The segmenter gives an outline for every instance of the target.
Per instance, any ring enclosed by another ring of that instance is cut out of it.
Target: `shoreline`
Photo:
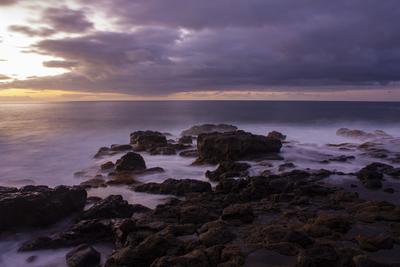
[[[278,155],[282,147],[293,145],[283,139],[283,135],[264,137],[237,132],[228,125],[223,130],[214,128],[206,133],[200,131],[186,136],[202,136],[183,140],[169,140],[165,134],[149,131],[132,133],[130,147],[123,145],[100,150],[102,157],[122,156],[119,162],[113,162],[103,169],[107,175],[95,178],[79,187],[93,188],[112,187],[116,185],[128,185],[132,190],[165,196],[171,199],[151,210],[138,204],[133,205],[122,199],[109,197],[102,199],[85,197],[86,205],[79,204],[74,213],[79,215],[69,226],[45,238],[33,239],[22,244],[22,250],[29,251],[66,247],[71,248],[84,243],[112,242],[115,247],[114,253],[106,259],[106,266],[188,266],[196,263],[200,266],[251,266],[271,257],[283,266],[353,266],[378,266],[374,257],[375,252],[397,250],[400,243],[400,207],[384,201],[362,200],[356,190],[362,195],[372,189],[394,197],[399,193],[398,183],[391,183],[398,178],[398,168],[376,164],[362,169],[357,173],[335,172],[324,170],[302,169]],[[162,173],[162,167],[149,169],[140,154],[144,152],[156,155],[166,156],[193,150],[197,147],[197,153],[185,153],[200,163],[210,163],[219,165],[217,169],[206,174],[210,181],[188,180],[170,180],[158,183],[138,182],[136,177],[158,171]],[[353,177],[351,185],[344,190],[326,181],[333,175]],[[73,252],[77,258],[96,258],[93,251],[87,248]],[[255,162],[258,167],[262,166],[269,171],[251,176],[249,172],[253,166],[246,166],[247,162]],[[370,145],[362,152],[377,156],[384,151],[377,145]],[[2,188],[2,192],[16,198],[24,193],[19,190]],[[385,160],[397,160],[399,155],[387,150]],[[280,162],[278,171],[267,164],[271,161]],[[345,157],[339,158],[331,157],[330,162],[352,160]],[[398,264],[400,260],[395,255],[390,264]],[[343,151],[354,148],[350,145],[342,144]],[[394,188],[394,192],[382,192],[389,187]],[[31,187],[32,192],[36,192],[38,187]],[[375,228],[379,233],[364,228]],[[248,159],[257,155],[256,161]],[[369,138],[383,138],[381,135]]]

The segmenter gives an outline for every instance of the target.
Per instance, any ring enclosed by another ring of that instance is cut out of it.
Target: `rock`
[[[75,248],[66,254],[66,261],[68,266],[71,267],[95,267],[99,266],[101,257],[100,253],[90,246],[86,244],[83,244]]]
[[[332,267],[336,267],[340,259],[338,254],[333,246],[326,244],[322,244],[320,245],[316,245],[312,247],[301,252],[298,257],[296,267]]]
[[[101,164],[101,170],[106,170],[113,169],[114,167],[114,163],[112,161],[108,161],[108,162]]]
[[[217,124],[219,125],[213,124],[205,124],[201,125],[195,125],[188,129],[183,131],[181,134],[183,136],[197,136],[201,134],[207,133],[218,132],[222,132],[220,133],[227,132],[236,131],[238,128],[236,126],[224,124]]]
[[[352,208],[352,211],[355,215],[357,219],[366,222],[373,222],[378,220],[383,221],[400,221],[400,207],[385,201],[368,201],[360,204],[356,205]]]
[[[392,188],[385,188],[383,191],[390,194],[392,194],[396,191]]]
[[[76,246],[85,243],[91,243],[111,241],[114,239],[114,232],[112,222],[109,220],[85,220],[77,223],[71,227],[67,230],[50,236],[44,236],[35,238],[27,241],[22,244],[18,251],[30,251],[48,249],[55,249],[65,247]]]
[[[341,136],[351,138],[355,138],[363,140],[368,139],[387,138],[393,138],[392,136],[381,130],[377,130],[372,133],[369,133],[361,130],[355,129],[341,128],[337,130],[336,134],[339,136]]]
[[[176,149],[172,146],[164,146],[162,147],[155,147],[150,149],[149,151],[151,155],[175,155],[176,153]]]
[[[165,256],[174,256],[182,253],[183,249],[183,243],[174,237],[172,236],[163,236],[159,234],[155,234],[148,237],[138,245],[135,247],[131,246],[125,247],[113,253],[111,257],[106,261],[105,267],[124,266],[149,266],[158,258]]]
[[[209,183],[197,180],[187,179],[178,180],[174,179],[168,179],[161,183],[148,183],[136,186],[134,190],[138,192],[143,192],[159,194],[170,194],[174,195],[181,196],[185,195],[189,193],[196,193],[211,192],[211,186]]]
[[[199,239],[201,243],[207,247],[210,247],[216,245],[220,245],[225,244],[231,241],[235,238],[235,235],[229,231],[226,227],[224,223],[221,223],[217,221],[218,222],[214,222],[208,223],[202,227],[199,231],[200,231]]]
[[[271,131],[273,132],[269,132],[267,136],[267,138],[272,138],[282,141],[286,140],[286,135],[284,135],[281,133],[277,131]]]
[[[395,267],[395,265],[382,264],[371,259],[367,256],[365,255],[360,255],[353,257],[353,261],[354,267]]]
[[[167,146],[167,141],[166,137],[162,133],[155,131],[137,131],[130,134],[130,143],[135,146],[135,149],[139,151],[141,150],[145,150],[157,147]]]
[[[285,171],[289,169],[292,169],[296,167],[296,165],[290,162],[289,162],[279,165],[278,169],[280,172]]]
[[[360,248],[366,251],[373,252],[383,249],[392,249],[394,245],[394,240],[389,236],[383,234],[376,236],[368,237],[361,235],[357,236],[356,239],[358,241]]]
[[[132,146],[129,144],[122,145],[114,144],[112,146],[111,144],[110,150],[113,151],[123,152],[124,151],[132,150]]]
[[[134,207],[127,202],[127,201],[123,199],[121,195],[111,195],[106,198],[96,203],[90,208],[82,213],[83,214],[79,216],[79,220],[105,219],[120,218],[128,218],[132,216]]]
[[[136,183],[136,179],[135,178],[132,174],[132,172],[121,171],[123,172],[118,172],[109,176],[111,179],[106,182],[107,185],[130,185]]]
[[[238,221],[242,223],[250,223],[254,220],[255,216],[252,207],[248,204],[234,204],[229,206],[224,209],[221,218],[225,221],[234,221],[234,222]]]
[[[74,213],[82,210],[86,202],[87,194],[85,190],[81,187],[73,186],[75,187],[59,186],[53,189],[43,186],[26,186],[17,191],[7,191],[9,192],[0,194],[0,231],[25,226],[31,226],[40,227],[52,224]]]
[[[247,170],[251,167],[250,165],[246,163],[242,163],[231,161],[224,161],[219,164],[217,169],[213,171],[211,171],[207,170],[205,176],[211,180],[212,181],[219,181],[222,179],[236,177],[240,177],[247,176],[248,174]]]
[[[198,136],[197,145],[199,156],[196,162],[199,163],[209,163],[213,164],[225,161],[233,161],[274,153],[278,153],[282,146],[281,141],[263,136],[259,135],[254,135],[250,133],[242,131],[235,131],[237,132],[216,133],[202,134]]]
[[[101,147],[97,152],[94,157],[96,158],[100,158],[101,157],[110,155],[110,148],[106,147]]]
[[[343,155],[339,155],[341,156],[332,157],[327,160],[329,162],[348,162],[350,160],[354,160],[355,158],[354,156],[350,155],[351,156]]]
[[[178,141],[179,143],[184,144],[191,144],[193,143],[193,139],[192,136],[185,135],[185,136],[180,137]]]
[[[142,156],[141,155],[134,152],[129,152],[116,161],[115,169],[118,171],[141,171],[146,169],[146,165],[144,160]]]
[[[81,183],[80,182],[80,186],[84,187],[85,188],[94,188],[105,187],[107,186],[105,180],[101,178],[93,178]]]
[[[341,233],[346,233],[351,229],[352,221],[351,217],[347,215],[334,213],[323,213],[319,214],[314,223],[314,224],[318,226],[322,226],[326,227],[331,230],[334,231]]]
[[[157,259],[151,266],[152,267],[169,267],[173,266],[188,267],[210,267],[214,266],[210,264],[207,254],[204,250],[197,249],[190,252],[186,254],[181,256],[169,257],[165,256]]]
[[[197,150],[186,150],[181,152],[180,151],[179,156],[184,157],[191,157],[195,158],[198,157],[198,153]]]
[[[356,173],[357,177],[367,189],[378,189],[382,187],[382,183],[381,180],[383,179],[383,175],[379,170],[378,168],[372,168],[368,165]]]

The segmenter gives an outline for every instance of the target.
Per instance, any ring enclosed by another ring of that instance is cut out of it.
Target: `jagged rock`
[[[383,175],[377,168],[371,168],[369,164],[368,166],[363,168],[359,171],[356,173],[357,177],[362,183],[366,188],[373,189],[378,189],[382,187],[382,183]]]
[[[192,136],[185,135],[185,136],[180,137],[178,141],[179,143],[184,144],[191,144],[193,143],[193,139]]]
[[[197,180],[187,179],[178,180],[172,179],[168,179],[161,183],[148,183],[136,186],[134,190],[138,192],[145,192],[159,194],[170,194],[180,196],[190,193],[194,193],[211,192],[211,186],[209,183]]]
[[[86,202],[87,194],[83,187],[75,187],[59,186],[53,189],[46,186],[26,186],[17,191],[9,189],[0,194],[0,231],[25,226],[46,226],[54,223],[74,213],[82,210]]]
[[[66,258],[67,265],[70,267],[95,267],[99,266],[101,257],[100,253],[92,247],[86,244],[82,244],[67,253]]]
[[[272,131],[268,133],[267,138],[274,138],[279,140],[282,141],[286,140],[286,135],[284,135],[281,133],[277,131]]]
[[[96,203],[91,207],[85,211],[79,216],[79,220],[105,219],[120,218],[128,218],[132,216],[133,212],[133,205],[130,205],[127,201],[123,199],[121,195],[111,195],[106,198]]]
[[[157,147],[161,147],[167,145],[167,141],[166,137],[162,133],[155,131],[137,131],[130,134],[130,143],[135,146],[135,150],[139,151],[141,150],[145,150]]]
[[[334,213],[322,213],[320,214],[319,214],[314,223],[314,224],[318,226],[322,226],[326,227],[331,230],[334,231],[341,233],[345,233],[349,231],[351,229],[352,221],[351,217],[347,215]]]
[[[234,221],[234,222],[238,221],[242,223],[250,223],[254,220],[255,216],[252,209],[251,205],[247,204],[234,204],[229,206],[224,209],[221,218],[225,221]]]
[[[106,170],[113,169],[115,165],[114,164],[112,161],[108,161],[108,162],[101,164],[101,170]]]
[[[219,164],[217,169],[213,171],[211,171],[207,170],[205,175],[208,178],[212,181],[219,181],[222,179],[236,177],[243,177],[248,175],[248,174],[247,170],[251,167],[250,165],[246,163],[242,163],[231,161],[224,161]]]
[[[269,138],[259,135],[254,135],[250,133],[242,131],[235,131],[237,132],[216,133],[202,134],[198,136],[197,145],[199,156],[196,162],[199,163],[212,163],[210,164],[219,163],[225,161],[232,161],[274,153],[278,153],[282,146],[281,141],[276,139]]]
[[[84,187],[85,188],[93,188],[106,187],[106,181],[102,178],[93,178],[91,179],[90,179],[81,183],[80,182],[80,186]]]
[[[197,136],[201,134],[207,133],[218,132],[222,132],[220,133],[227,132],[236,131],[238,128],[236,126],[224,124],[204,124],[202,125],[196,125],[186,130],[182,131],[181,135],[184,136]]]
[[[129,152],[123,156],[118,160],[117,161],[115,165],[115,169],[118,171],[141,171],[146,169],[146,165],[144,160],[142,156],[140,154],[133,152]]]
[[[225,244],[231,241],[235,238],[235,235],[227,229],[226,225],[224,223],[216,221],[217,222],[206,223],[208,224],[203,225],[199,231],[200,233],[199,238],[200,242],[206,246],[207,247],[212,247],[210,246]]]
[[[296,165],[295,164],[291,162],[289,162],[279,165],[278,170],[281,171],[287,171],[285,170],[296,168]]]
[[[185,150],[187,151],[183,151],[179,153],[179,156],[184,157],[191,157],[195,158],[198,157],[198,151],[196,150]]]

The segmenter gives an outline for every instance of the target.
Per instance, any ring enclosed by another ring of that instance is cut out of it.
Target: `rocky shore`
[[[65,259],[68,267],[99,266],[102,256],[92,245],[105,242],[113,244],[115,250],[103,260],[105,267],[140,266],[164,267],[175,266],[227,266],[366,267],[391,267],[400,266],[400,206],[383,200],[365,199],[351,188],[396,195],[397,191],[386,186],[388,179],[400,179],[400,168],[393,166],[400,162],[400,154],[382,146],[381,138],[394,143],[394,138],[380,131],[369,133],[347,129],[339,129],[337,134],[367,140],[362,145],[356,146],[350,143],[328,145],[346,151],[356,150],[360,153],[366,153],[377,160],[368,164],[356,172],[348,173],[338,170],[300,168],[283,158],[281,150],[292,145],[284,134],[274,131],[262,136],[239,130],[233,125],[207,125],[195,126],[187,130],[176,140],[169,139],[167,134],[154,131],[135,131],[130,136],[130,144],[118,145],[100,148],[94,157],[104,159],[121,154],[117,162],[107,161],[99,168],[106,176],[94,177],[78,186],[71,187],[61,186],[52,189],[45,186],[28,186],[17,188],[0,187],[0,232],[16,232],[28,229],[44,228],[66,218],[72,218],[72,222],[63,230],[49,235],[36,237],[21,244],[19,248],[20,253],[48,249],[71,248]],[[149,169],[141,153],[153,155],[178,155],[193,157],[193,164],[213,164],[205,175],[210,181],[169,178],[162,182],[141,183],[136,180],[136,176],[146,173],[163,172],[163,166]],[[92,188],[115,186],[116,184],[129,186],[132,191],[171,196],[168,201],[152,209],[139,204],[129,203],[118,195],[111,195],[103,199],[88,198],[86,191]],[[352,185],[349,190],[325,182],[332,176],[352,177]],[[353,160],[352,156],[322,158],[320,164]],[[253,161],[265,165],[265,169],[254,175],[250,171]],[[270,161],[280,161],[278,170],[267,169]],[[380,256],[382,252],[388,252],[385,257]]]

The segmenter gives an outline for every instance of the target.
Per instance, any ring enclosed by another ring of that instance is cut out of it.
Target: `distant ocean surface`
[[[395,136],[400,136],[400,103],[342,102],[236,101],[139,101],[137,102],[83,102],[24,104],[0,103],[0,185],[10,185],[19,186],[30,183],[51,185],[80,183],[72,175],[77,171],[87,168],[95,163],[93,157],[98,148],[116,143],[123,144],[129,142],[129,133],[136,130],[157,130],[171,133],[178,136],[181,131],[195,124],[206,123],[227,123],[237,125],[239,128],[265,135],[270,130],[278,130],[288,135],[288,137],[302,142],[319,144],[339,141],[335,133],[337,128],[344,127],[368,130],[382,129]],[[174,168],[173,163],[169,162],[170,168]],[[186,170],[183,174],[188,175]]]

